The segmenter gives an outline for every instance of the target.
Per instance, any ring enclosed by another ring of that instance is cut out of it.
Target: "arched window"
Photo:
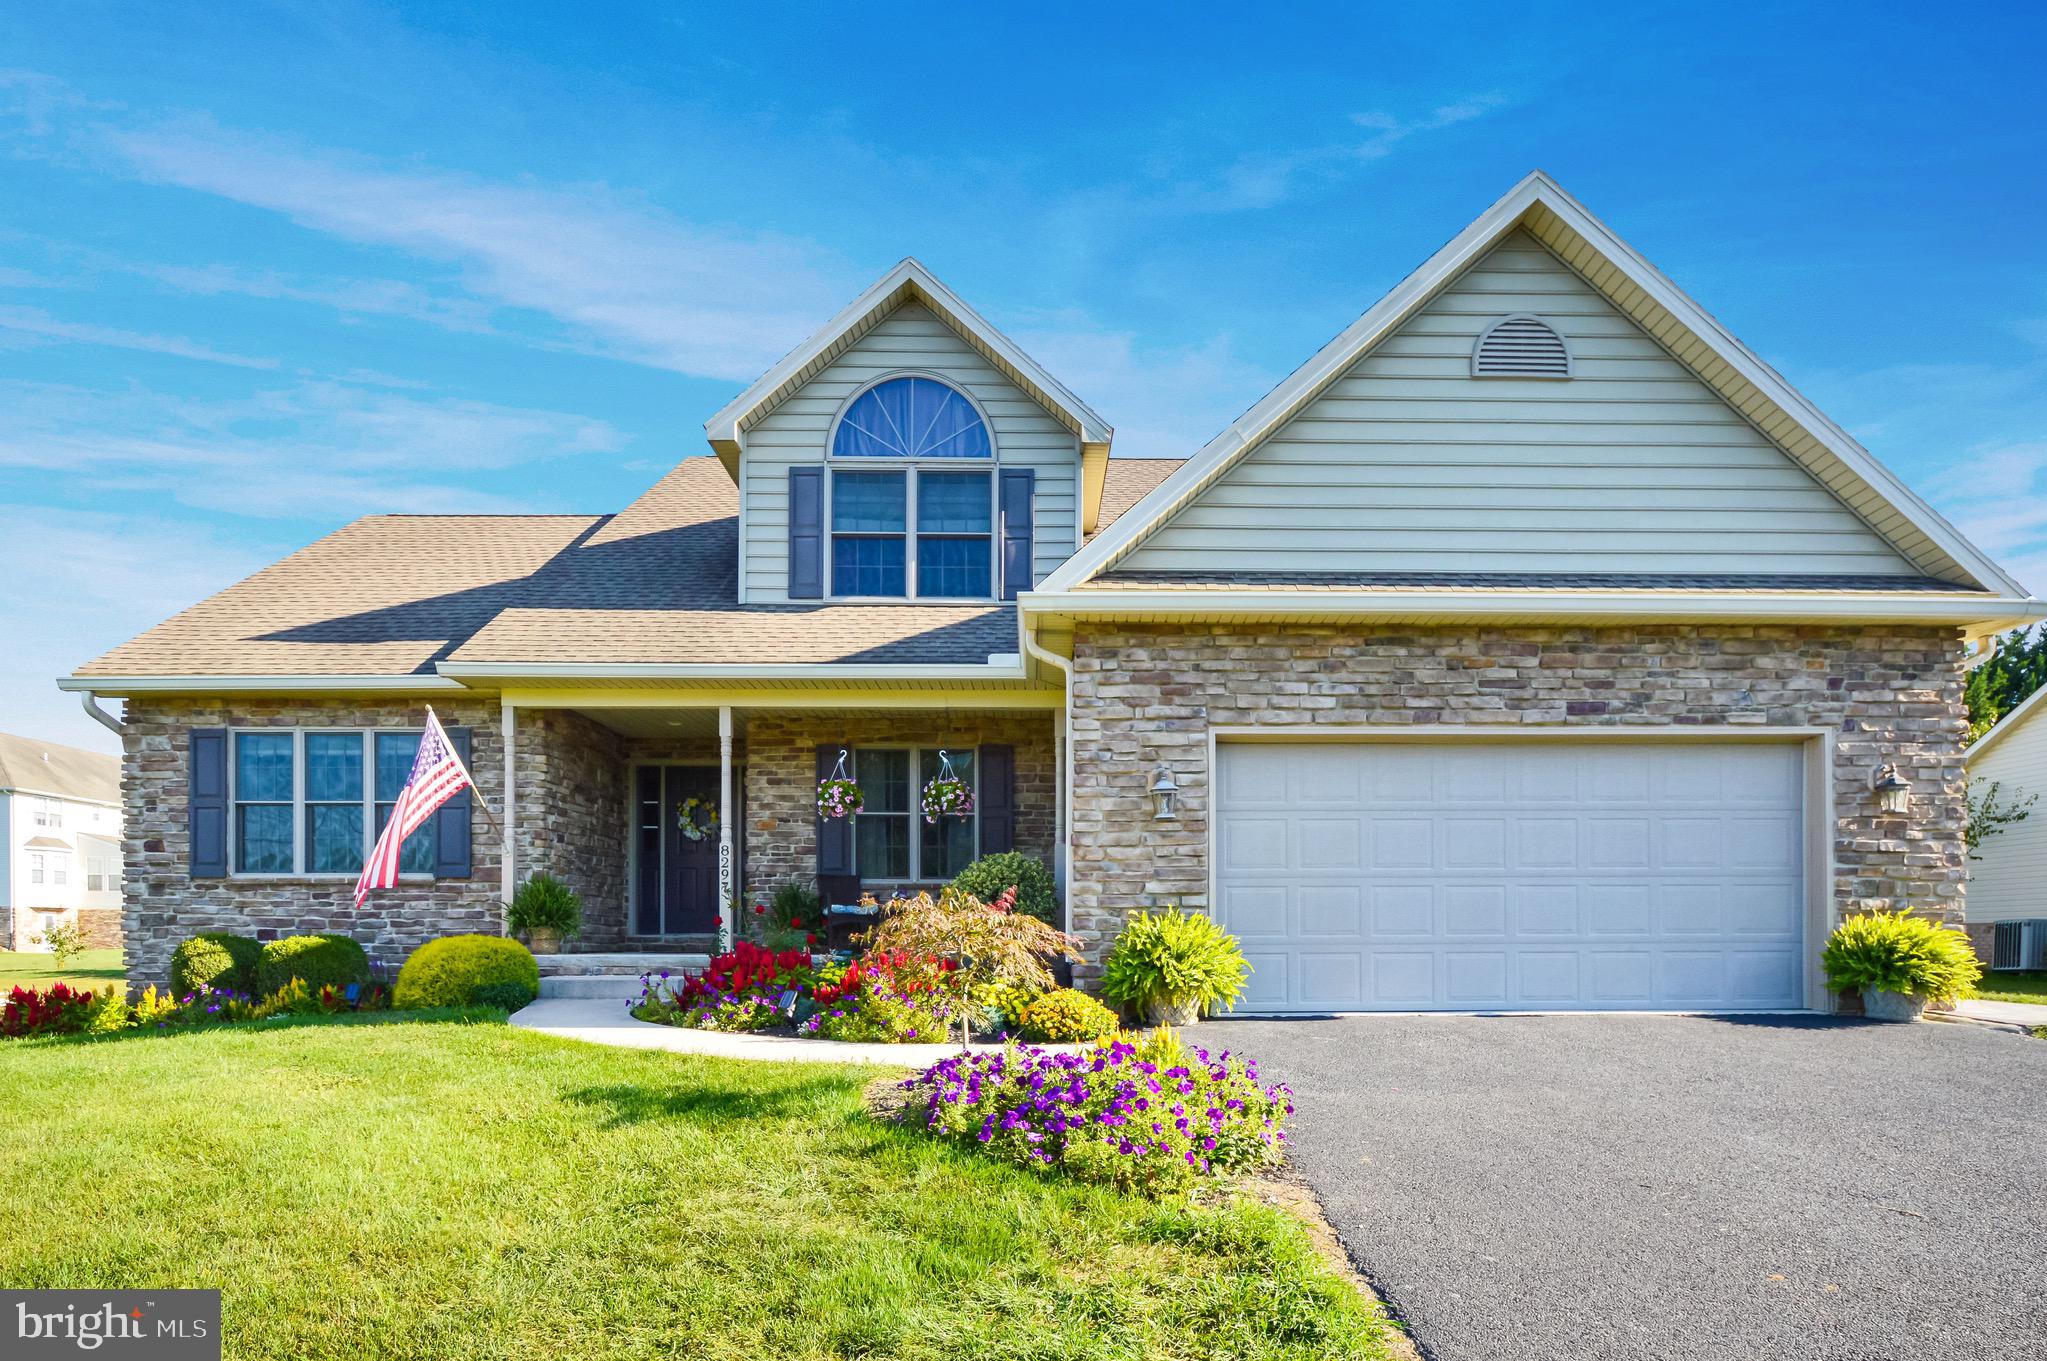
[[[1491,324],[1480,336],[1473,351],[1472,372],[1474,377],[1508,377],[1569,378],[1572,372],[1571,355],[1563,336],[1542,318],[1519,313]]]
[[[912,376],[886,380],[861,393],[842,414],[831,446],[834,457],[952,458],[992,458],[993,442],[979,413],[963,393],[936,379]]]

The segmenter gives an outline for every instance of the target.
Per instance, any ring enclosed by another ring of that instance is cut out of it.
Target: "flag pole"
[[[471,772],[451,741],[447,745],[450,756],[462,771],[470,787],[475,793],[474,805],[484,816],[494,832],[503,837],[502,827],[491,813]],[[426,707],[431,721],[445,733],[445,726],[441,724],[430,703]]]

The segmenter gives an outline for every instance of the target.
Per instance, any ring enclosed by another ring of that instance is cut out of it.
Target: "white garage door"
[[[1392,1010],[1768,1009],[1802,1006],[1801,752],[1792,744],[1728,743],[1654,744],[1601,742],[1281,744],[1223,742],[1219,747],[1216,915],[1241,941],[1254,969],[1240,1012]]]

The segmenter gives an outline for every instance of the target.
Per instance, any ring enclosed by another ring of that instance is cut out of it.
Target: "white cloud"
[[[1104,329],[1077,312],[1056,312],[1038,315],[1010,332],[1019,346],[1060,377],[1116,428],[1115,453],[1129,456],[1186,457],[1215,435],[1270,389],[1275,379],[1261,368],[1234,357],[1227,334],[1185,347],[1144,345],[1134,333]]]
[[[231,539],[196,526],[143,515],[124,516],[15,504],[0,504],[0,636],[7,639],[5,667],[0,667],[0,730],[100,750],[117,750],[113,735],[84,715],[76,696],[57,691],[53,681],[108,649],[258,569],[277,553],[239,537]]]
[[[628,441],[604,421],[565,413],[453,399],[435,400],[330,381],[304,381],[230,400],[186,400],[140,389],[112,392],[50,384],[0,381],[0,468],[12,467],[63,480],[71,493],[147,493],[203,509],[257,517],[330,519],[375,511],[464,512],[530,510],[530,481],[512,481],[499,493],[481,475],[564,458],[618,452]]]
[[[598,352],[695,375],[735,381],[751,380],[829,315],[858,287],[839,261],[811,242],[692,224],[599,186],[570,188],[500,184],[429,171],[396,171],[337,154],[314,154],[239,137],[202,123],[146,130],[104,129],[103,142],[145,178],[198,190],[287,216],[306,227],[359,242],[388,246],[454,267],[458,286],[487,303],[541,313],[560,321],[574,340]]]
[[[384,279],[309,280],[272,271],[215,265],[199,267],[171,266],[128,267],[133,271],[185,293],[208,297],[226,294],[327,306],[347,314],[396,316],[426,322],[449,330],[482,333],[491,331],[491,305],[475,298],[444,296],[408,282]]]
[[[280,366],[275,358],[255,358],[220,351],[184,337],[154,335],[117,328],[60,320],[35,307],[0,306],[0,331],[32,343],[79,343],[144,351],[245,368],[272,369]],[[8,342],[1,336],[0,345]]]

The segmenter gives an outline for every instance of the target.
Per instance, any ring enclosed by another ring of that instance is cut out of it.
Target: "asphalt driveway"
[[[1942,1356],[2038,1361],[2047,1335],[2047,1042],[1960,1025],[1885,1026],[1832,1019],[1640,1016],[1408,1017],[1204,1023],[1201,1044],[1250,1053],[1297,1092],[1296,1158],[1358,1266],[1374,1280],[1431,1361],[1547,1358],[1775,1358],[1868,1361]]]

